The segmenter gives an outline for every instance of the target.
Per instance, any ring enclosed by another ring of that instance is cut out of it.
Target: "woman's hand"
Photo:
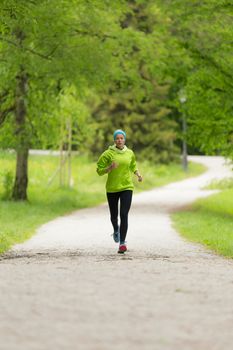
[[[141,175],[138,175],[138,181],[141,182],[143,181],[143,179]]]
[[[118,167],[118,164],[116,162],[112,162],[112,164],[106,169],[107,173],[111,172],[112,170]]]
[[[138,182],[142,182],[143,180],[143,179],[141,175],[137,170],[135,173],[135,174],[138,178]]]

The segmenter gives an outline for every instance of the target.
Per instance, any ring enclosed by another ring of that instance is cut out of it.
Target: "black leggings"
[[[110,212],[111,221],[115,232],[116,231],[117,231],[119,226],[118,225],[118,204],[120,198],[120,243],[124,243],[126,237],[128,226],[128,213],[131,205],[132,199],[132,195],[133,191],[131,190],[126,190],[124,191],[112,193],[107,192],[107,196]]]

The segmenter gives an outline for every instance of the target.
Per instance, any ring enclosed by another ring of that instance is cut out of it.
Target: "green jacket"
[[[132,174],[137,170],[135,156],[133,151],[124,146],[123,150],[118,149],[115,145],[109,147],[106,151],[102,153],[97,163],[97,173],[101,176],[106,174],[106,169],[114,162],[118,163],[118,167],[109,172],[106,184],[106,192],[118,192],[126,190],[133,190],[134,188],[132,178]]]

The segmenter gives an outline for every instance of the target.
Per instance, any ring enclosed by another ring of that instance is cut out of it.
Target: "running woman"
[[[108,174],[106,185],[107,198],[110,212],[110,216],[114,231],[113,236],[114,241],[119,244],[118,253],[124,253],[127,249],[125,240],[128,228],[128,213],[130,209],[132,198],[133,189],[132,174],[133,172],[137,177],[139,182],[142,182],[142,177],[137,169],[134,152],[125,146],[126,138],[126,133],[121,129],[115,131],[113,135],[114,145],[110,146],[106,151],[102,153],[97,163],[97,173],[101,176],[105,174]],[[118,205],[120,199],[120,226],[118,223]]]

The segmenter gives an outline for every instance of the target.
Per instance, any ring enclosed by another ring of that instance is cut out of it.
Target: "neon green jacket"
[[[106,169],[114,162],[118,163],[118,167],[109,172],[106,184],[106,192],[118,192],[126,190],[133,190],[134,188],[132,179],[132,175],[137,169],[135,156],[133,151],[129,149],[125,146],[122,150],[118,149],[115,145],[109,147],[106,151],[102,153],[97,163],[97,173],[101,176],[106,174]]]

